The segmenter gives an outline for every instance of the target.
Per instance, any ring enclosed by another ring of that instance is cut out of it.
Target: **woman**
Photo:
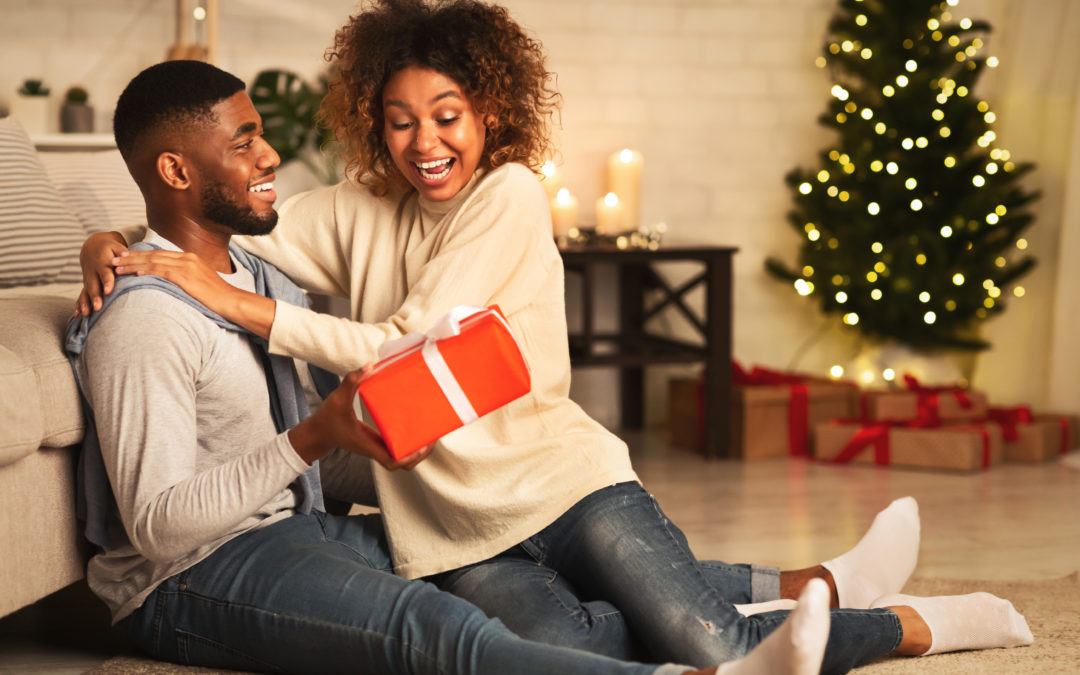
[[[838,673],[892,651],[914,655],[942,649],[1022,644],[1031,641],[1022,617],[998,598],[889,598],[889,608],[868,609],[901,588],[914,566],[919,527],[913,500],[902,500],[884,511],[856,550],[821,566],[788,574],[772,592],[752,593],[768,572],[745,566],[706,566],[695,560],[683,536],[636,480],[625,444],[591,419],[568,398],[570,372],[565,323],[562,264],[554,244],[546,200],[533,172],[547,150],[547,124],[557,103],[540,49],[500,7],[464,0],[429,5],[420,0],[378,0],[338,31],[330,57],[336,73],[322,112],[343,142],[352,181],[295,197],[282,207],[279,228],[267,238],[244,240],[244,247],[274,263],[309,291],[349,297],[352,320],[321,315],[234,290],[185,254],[124,254],[104,237],[88,243],[83,257],[115,264],[117,273],[155,274],[179,284],[211,309],[269,340],[271,349],[343,374],[375,360],[379,344],[412,330],[425,330],[456,305],[500,305],[532,368],[532,393],[443,438],[413,472],[376,472],[376,484],[398,575],[424,577],[478,604],[526,636],[602,651],[631,649],[631,640],[609,640],[626,629],[578,598],[612,603],[652,658],[702,664],[739,659],[784,621],[785,611],[743,617],[731,603],[795,597],[811,577],[829,581],[836,605],[857,608],[834,611],[823,670]],[[953,640],[952,618],[974,616],[989,638],[977,643]]]

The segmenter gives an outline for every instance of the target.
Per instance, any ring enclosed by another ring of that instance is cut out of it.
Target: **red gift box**
[[[1027,406],[1009,407],[990,407],[987,418],[1001,427],[1005,443],[1005,460],[1015,462],[1036,462],[1047,461],[1068,452],[1071,442],[1071,425],[1068,417],[1053,415],[1034,415]]]
[[[353,402],[359,419],[361,400],[382,435],[391,454],[399,459],[529,392],[531,384],[527,365],[505,319],[497,308],[456,307],[426,334],[411,333],[400,339],[389,341],[380,348],[380,360],[359,386]]]
[[[916,392],[905,389],[868,389],[860,391],[859,406],[860,417],[864,420],[872,421],[877,420],[885,421],[916,420],[920,415],[919,396]]]
[[[887,466],[965,471],[984,469],[1002,461],[1004,453],[1001,429],[996,425],[961,424],[939,425],[923,420],[904,422],[845,420],[835,420],[830,423],[815,426],[814,458],[832,463],[870,463]]]
[[[732,365],[733,397],[734,401],[732,423],[733,445],[738,456],[744,459],[764,459],[787,456],[810,456],[810,432],[815,424],[839,417],[848,417],[853,413],[854,399],[857,389],[852,383],[834,381],[808,375],[777,371],[757,366],[748,371],[733,359]]]

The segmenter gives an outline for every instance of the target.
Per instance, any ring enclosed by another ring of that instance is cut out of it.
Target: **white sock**
[[[820,579],[812,579],[804,588],[799,598],[797,606],[783,623],[743,658],[720,665],[716,671],[716,675],[817,675],[820,671],[830,627],[829,605],[830,593],[827,583]]]
[[[780,610],[793,610],[797,605],[797,601],[792,599],[778,599],[776,600],[745,604],[733,604],[737,611],[744,616],[750,616],[761,613]]]
[[[856,546],[846,553],[822,564],[832,575],[838,594],[840,608],[865,609],[880,596],[900,592],[915,567],[918,556],[920,532],[918,505],[913,497],[905,497],[894,501],[876,516],[870,528]]]
[[[908,606],[915,610],[930,628],[933,643],[926,654],[963,650],[1024,646],[1033,643],[1033,636],[1024,617],[1016,611],[1011,602],[988,593],[980,592],[966,595],[952,596],[920,597],[897,594],[885,596],[876,600],[872,607]]]

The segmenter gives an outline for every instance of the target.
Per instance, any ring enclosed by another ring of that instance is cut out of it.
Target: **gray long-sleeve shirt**
[[[271,415],[265,375],[257,353],[247,336],[219,328],[192,307],[161,292],[149,289],[131,291],[116,300],[91,332],[77,366],[96,420],[102,453],[117,502],[127,544],[94,556],[88,567],[88,584],[111,607],[114,623],[136,609],[160,582],[197,563],[236,535],[275,522],[294,513],[297,497],[288,485],[310,467],[295,452],[284,433],[277,434]],[[250,274],[237,264],[238,272],[224,278],[247,291],[255,288]]]

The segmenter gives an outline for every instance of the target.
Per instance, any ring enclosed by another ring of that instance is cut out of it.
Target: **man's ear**
[[[163,152],[158,155],[156,162],[156,169],[158,176],[165,184],[174,189],[183,190],[188,188],[191,182],[190,169],[184,156],[174,152]]]

